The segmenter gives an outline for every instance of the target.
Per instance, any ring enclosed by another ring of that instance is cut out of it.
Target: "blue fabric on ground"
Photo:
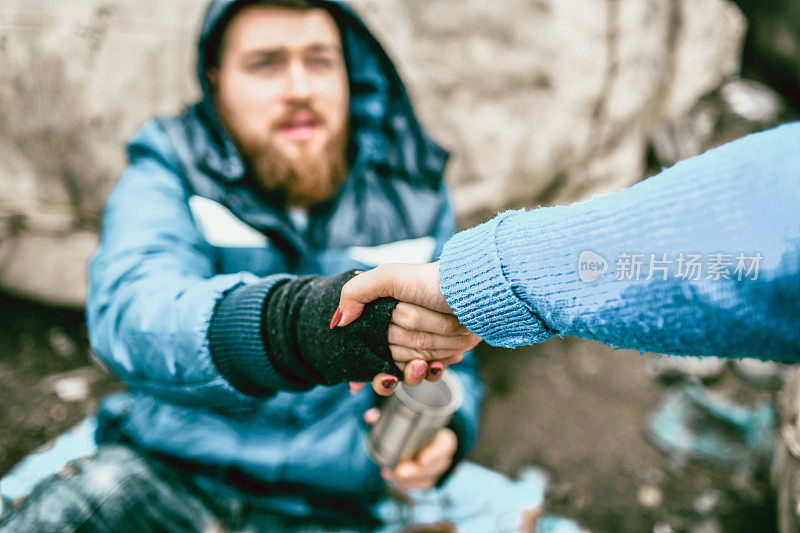
[[[406,501],[385,497],[375,507],[377,516],[385,521],[384,525],[376,529],[374,533],[389,533],[406,526],[432,523],[445,520],[453,522],[461,533],[487,533],[517,530],[526,513],[540,513],[543,506],[549,476],[542,470],[534,467],[525,470],[514,480],[469,461],[463,461],[442,487],[431,491],[410,493]],[[9,501],[18,501],[26,497],[39,482],[59,472],[70,461],[94,454],[97,450],[92,436],[96,425],[96,418],[90,417],[68,432],[60,436],[49,449],[30,455],[9,472],[0,482],[0,496]],[[536,518],[535,529],[537,533],[576,532],[581,530],[578,524],[565,518],[545,514]]]
[[[544,505],[544,498],[548,477],[544,471],[537,469],[529,469],[514,481],[498,473],[465,460],[456,469],[451,477],[441,488],[425,492],[409,493],[411,504],[404,504],[394,499],[385,499],[376,506],[376,515],[385,522],[385,526],[374,533],[390,533],[407,526],[449,521],[455,524],[459,533],[489,533],[499,531],[517,531],[525,512],[540,510]]]
[[[582,529],[577,523],[569,519],[555,515],[545,515],[536,521],[534,533],[579,533],[586,530]]]
[[[97,425],[96,417],[88,417],[80,423],[58,437],[50,447],[33,452],[16,465],[0,481],[0,496],[10,502],[26,497],[41,480],[60,471],[69,461],[94,454],[97,449],[94,439],[94,435]]]
[[[749,407],[739,405],[698,385],[686,384],[667,391],[659,406],[651,413],[647,426],[647,436],[665,453],[684,459],[695,459],[722,466],[754,466],[757,460],[770,457],[775,436],[776,412],[771,404],[761,404]]]

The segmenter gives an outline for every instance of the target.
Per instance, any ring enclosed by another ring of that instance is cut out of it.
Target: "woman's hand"
[[[413,265],[403,264],[385,264],[368,271],[360,273],[345,284],[342,289],[338,312],[340,318],[333,325],[344,326],[354,321],[361,313],[365,304],[381,297],[392,297],[400,301],[414,304],[440,313],[453,314],[442,294],[439,284],[438,262]]]
[[[388,296],[401,300],[393,312],[388,331],[389,346],[395,363],[404,373],[404,381],[410,385],[418,385],[425,379],[435,381],[441,377],[444,367],[461,361],[464,353],[474,348],[482,340],[460,324],[449,308],[439,290],[438,262],[422,265],[409,265],[393,264],[380,266],[372,270],[360,273],[343,286],[338,313],[340,320],[334,320],[335,325],[344,326],[355,320],[360,314],[364,304],[381,297]],[[387,374],[379,374],[371,381],[377,394],[390,395],[398,382],[395,377]],[[351,393],[359,390],[364,383],[351,383]]]

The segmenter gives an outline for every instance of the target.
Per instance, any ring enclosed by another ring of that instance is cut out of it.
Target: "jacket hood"
[[[350,143],[361,163],[379,170],[380,174],[402,176],[415,186],[425,185],[434,189],[440,187],[448,154],[428,136],[416,118],[404,86],[393,64],[382,47],[356,14],[343,2],[327,0],[311,0],[315,4],[329,12],[337,24],[340,31],[350,88]],[[213,0],[210,4],[202,25],[198,50],[197,73],[204,97],[194,110],[202,115],[213,150],[203,150],[202,158],[206,166],[231,182],[244,176],[244,165],[232,139],[221,123],[214,105],[210,85],[206,74],[207,70],[214,62],[222,30],[235,13],[256,0]]]

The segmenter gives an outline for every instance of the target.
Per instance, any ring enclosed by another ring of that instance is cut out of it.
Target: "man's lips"
[[[308,140],[315,136],[320,128],[320,123],[313,113],[307,112],[299,112],[289,117],[288,120],[282,122],[279,127],[279,132],[286,138],[293,141],[303,141]]]

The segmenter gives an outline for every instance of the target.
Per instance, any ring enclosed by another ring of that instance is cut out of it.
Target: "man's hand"
[[[439,478],[449,467],[452,462],[457,446],[457,438],[454,432],[448,428],[443,428],[437,432],[432,442],[421,449],[414,458],[400,461],[394,469],[383,468],[381,472],[384,479],[399,488],[405,490],[428,490],[435,486]],[[375,407],[365,412],[364,419],[369,425],[373,425],[379,418],[379,411]]]
[[[400,302],[394,310],[388,330],[388,339],[391,353],[396,365],[404,372],[403,381],[412,386],[421,384],[423,380],[436,381],[443,375],[444,367],[460,362],[463,358],[464,353],[474,348],[482,340],[461,325],[453,315],[436,312],[413,304]],[[397,378],[388,374],[380,373],[372,381],[374,390],[381,395],[391,395],[398,382]],[[352,382],[350,387],[352,392],[359,390],[364,384]]]

